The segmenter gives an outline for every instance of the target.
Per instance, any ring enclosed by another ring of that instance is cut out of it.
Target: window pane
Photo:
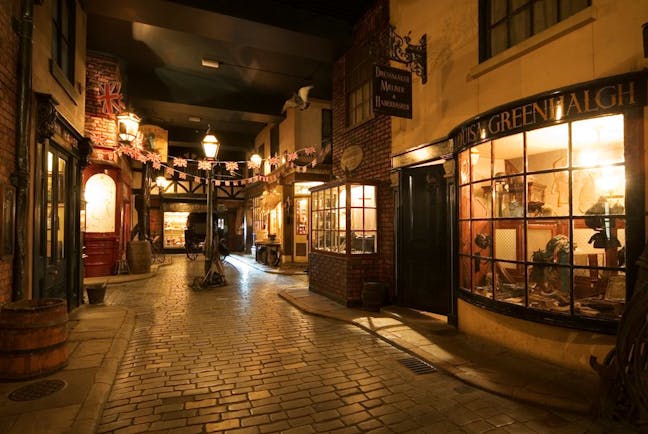
[[[587,7],[588,5],[588,0],[570,0],[566,1],[560,1],[560,20],[564,19]]]
[[[511,0],[511,10],[510,12],[512,13],[516,11],[522,7],[527,5],[529,2],[529,0]]]
[[[493,296],[492,262],[492,261],[477,257],[472,259],[473,269],[472,279],[473,285],[473,292],[480,295],[490,298],[494,297]]]
[[[602,164],[607,165],[622,162],[624,161],[624,120],[623,115],[617,115],[613,116],[606,116],[572,123],[573,166],[592,166]]]
[[[571,282],[571,273],[570,268],[553,264],[539,263],[541,264],[534,264],[528,267],[528,276],[529,281],[528,286],[529,307],[532,308],[566,314],[570,314],[570,301],[569,297]]]
[[[473,181],[490,178],[491,176],[491,142],[487,142],[483,144],[475,146],[470,149],[472,173],[472,179]]]
[[[534,34],[539,32],[551,26],[557,22],[557,0],[536,0],[534,3],[534,21],[533,25]]]
[[[459,219],[466,219],[470,218],[470,206],[471,202],[470,197],[470,185],[467,185],[460,188],[460,198]]]
[[[471,214],[472,218],[489,218],[492,216],[491,212],[492,192],[491,181],[487,181],[485,182],[473,184],[472,208],[472,212]]]
[[[490,34],[490,48],[491,52],[490,55],[493,56],[505,50],[509,47],[508,42],[508,27],[506,22],[505,22],[492,28]]]
[[[495,275],[495,299],[501,301],[521,305],[525,305],[525,266],[508,262],[497,261],[494,263]]]
[[[358,231],[363,230],[363,209],[359,208],[352,208],[351,211],[351,230],[354,231]]]
[[[531,35],[530,18],[529,8],[527,8],[518,13],[511,18],[510,39],[510,46],[513,46],[526,39]]]
[[[471,247],[472,241],[470,229],[470,222],[463,221],[459,223],[460,239],[460,243],[459,252],[462,254],[471,255]]]
[[[495,191],[494,213],[495,217],[524,217],[524,185],[522,176],[516,177],[509,177],[494,179]]]
[[[523,142],[523,134],[520,133],[492,141],[494,160],[494,176],[500,176],[504,174],[514,174],[521,173],[524,169]]]
[[[377,219],[376,209],[372,209],[370,208],[364,210],[364,230],[368,230],[372,231],[377,229],[376,225]]]
[[[507,14],[507,0],[492,0],[490,3],[490,24],[493,24],[505,17]]]
[[[566,169],[560,171],[530,175],[527,176],[527,215],[533,217],[565,216],[569,216],[569,173]]]
[[[459,274],[460,272],[459,281],[459,287],[468,290],[472,289],[471,288],[471,257],[461,256],[459,259]]]
[[[375,186],[364,186],[364,206],[367,207],[371,207],[375,208],[376,206],[376,201]]]
[[[574,269],[574,310],[575,314],[584,316],[610,320],[620,319],[624,309],[626,294],[626,276],[624,272],[591,269],[587,270]]]
[[[494,222],[495,229],[494,244],[494,254],[496,259],[512,261],[525,261],[524,236],[523,237],[524,224],[524,220],[516,220],[498,221]]]
[[[66,253],[64,249],[66,221],[66,202],[68,195],[67,196],[66,177],[66,161],[58,157],[58,182],[57,195],[58,197],[56,226],[57,232],[57,258],[60,259],[65,257]]]
[[[573,171],[574,184],[573,205],[573,211],[574,215],[592,214],[625,214],[625,170],[624,166],[613,166],[600,168],[577,170]]]
[[[363,252],[366,253],[374,253],[376,252],[377,234],[376,232],[365,232],[364,235]]]
[[[473,241],[472,246],[472,254],[475,256],[488,257],[492,257],[492,243],[491,221],[474,221],[472,224]]]
[[[459,173],[459,182],[461,185],[466,184],[470,181],[470,168],[469,157],[470,151],[467,150],[462,152],[458,155]]]
[[[359,207],[363,206],[363,200],[364,196],[363,187],[362,185],[351,185],[351,204],[349,204],[353,207]]]
[[[570,251],[569,228],[566,220],[528,220],[526,237],[527,241],[527,258],[533,262],[545,264],[545,263],[570,264]]]
[[[537,129],[526,133],[527,149],[527,171],[532,172],[542,170],[564,168],[568,166],[568,159],[567,157],[569,136],[567,123],[559,125]]]

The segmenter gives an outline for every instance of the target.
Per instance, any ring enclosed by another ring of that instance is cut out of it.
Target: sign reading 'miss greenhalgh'
[[[387,66],[379,65],[374,65],[373,72],[373,91],[372,106],[374,113],[411,119],[412,117],[412,83],[411,72]]]

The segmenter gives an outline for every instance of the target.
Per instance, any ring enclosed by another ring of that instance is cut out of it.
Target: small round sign
[[[346,171],[350,171],[355,170],[359,166],[362,161],[363,157],[363,152],[361,147],[357,145],[351,145],[346,148],[343,152],[340,163],[343,170]]]

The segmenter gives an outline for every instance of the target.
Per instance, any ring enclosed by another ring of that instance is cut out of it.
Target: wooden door
[[[401,205],[399,214],[398,231],[397,279],[399,304],[444,315],[450,313],[451,293],[450,229],[448,223],[448,206],[447,187],[443,168],[440,164],[419,168],[402,170],[400,181],[400,191]]]

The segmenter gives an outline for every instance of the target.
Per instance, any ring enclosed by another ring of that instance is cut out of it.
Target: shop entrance
[[[398,249],[397,262],[398,302],[405,306],[445,315],[450,312],[451,292],[450,250],[449,245],[450,235],[447,216],[448,200],[446,182],[442,164],[402,170],[400,180],[400,189],[401,205],[399,219]]]
[[[72,158],[70,154],[56,147],[50,142],[49,146],[39,145],[39,150],[43,156],[38,170],[42,177],[41,189],[37,194],[37,200],[41,200],[43,204],[38,210],[36,218],[39,223],[34,233],[35,255],[35,298],[48,298],[53,297],[66,299],[70,309],[79,305],[81,295],[79,289],[79,268],[78,259],[80,255],[79,248],[78,222],[79,208],[76,182],[79,176],[78,160]]]

